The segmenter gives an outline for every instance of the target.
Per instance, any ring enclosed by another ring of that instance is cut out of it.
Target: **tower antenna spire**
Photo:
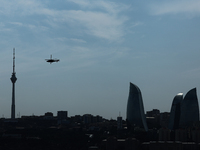
[[[15,73],[15,48],[13,48],[13,73]]]

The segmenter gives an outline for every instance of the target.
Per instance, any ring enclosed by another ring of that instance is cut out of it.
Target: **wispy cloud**
[[[129,19],[125,16],[120,14],[125,11],[129,8],[129,6],[122,4],[115,3],[106,1],[95,1],[87,0],[83,2],[82,0],[68,0],[79,5],[83,7],[87,7],[89,11],[80,10],[76,11],[73,10],[68,12],[70,12],[71,19],[73,19],[79,22],[87,28],[88,34],[89,34],[102,38],[109,40],[116,40],[120,38],[124,35],[123,26],[123,24]],[[93,10],[94,8],[98,10],[94,11]]]
[[[118,4],[120,3],[116,3],[108,1],[100,1],[86,0],[82,1],[84,0],[68,0],[68,1],[76,4],[83,8],[92,9],[90,10],[95,9],[101,9],[110,13],[115,14],[119,13],[126,10],[130,8],[129,6],[122,3]]]
[[[82,43],[86,43],[87,42],[81,39],[71,38],[70,40],[74,42]]]
[[[189,14],[188,13],[193,15],[196,14],[200,14],[200,1],[198,0],[194,0],[188,1],[184,0],[182,1],[174,1],[160,2],[156,4],[152,4],[150,8],[151,14],[155,15],[172,14],[185,13]]]
[[[66,21],[71,23],[75,23],[81,26],[84,26],[86,29],[85,33],[88,34],[93,35],[97,37],[104,38],[110,40],[116,40],[123,36],[123,23],[128,19],[125,17],[117,17],[104,13],[100,12],[84,11],[81,10],[77,11],[73,10],[71,11],[66,12],[68,13],[63,14]]]
[[[131,25],[131,27],[134,27],[143,25],[145,23],[143,23],[139,21],[135,22],[134,21]]]
[[[19,22],[10,22],[10,24],[15,26],[27,28],[35,32],[45,31],[49,28],[44,26],[31,24]]]
[[[11,22],[9,23],[17,26],[22,26],[24,25],[20,22]]]
[[[11,31],[11,29],[6,27],[4,23],[0,23],[0,32],[6,32]]]
[[[0,6],[1,10],[0,15],[18,15],[22,17],[33,15],[36,15],[44,18],[43,23],[45,22],[53,27],[59,28],[61,23],[66,23],[71,24],[71,27],[78,27],[78,28],[82,27],[86,30],[83,30],[85,34],[87,34],[112,41],[120,39],[124,34],[123,24],[129,19],[122,13],[128,8],[128,6],[116,3],[104,1],[84,1],[76,0],[67,3],[76,3],[79,8],[75,10],[58,10],[51,8],[45,7],[45,3],[38,1],[28,1],[20,0],[18,1],[13,1],[13,3],[9,2],[3,2],[3,6]],[[37,20],[31,22],[34,23],[27,26],[31,29],[35,28],[37,21]],[[13,22],[13,24],[18,26],[23,24],[20,22]],[[83,7],[87,7],[87,10],[82,8]]]
[[[6,1],[0,0],[1,6],[0,4],[1,12],[0,10],[0,15],[4,14],[5,15],[12,15],[17,14],[17,15],[21,14],[25,15],[29,15],[35,12],[39,9],[43,7],[42,3],[38,2],[40,1],[36,1],[30,0],[31,1],[21,0],[16,1],[14,0]]]

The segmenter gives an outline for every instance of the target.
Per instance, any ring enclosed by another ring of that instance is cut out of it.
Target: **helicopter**
[[[48,61],[51,65],[51,63],[61,61],[58,59],[52,59],[52,55],[50,55],[50,59],[45,59],[47,63]]]

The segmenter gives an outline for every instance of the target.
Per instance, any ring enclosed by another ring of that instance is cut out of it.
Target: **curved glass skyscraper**
[[[143,104],[142,95],[140,89],[135,85],[131,83],[130,84],[129,95],[128,99],[127,108],[127,122],[128,126],[135,127],[140,127],[145,129],[146,132],[148,129],[146,122],[146,120],[144,112],[144,108]]]
[[[186,95],[181,103],[181,108],[180,125],[182,127],[189,126],[194,122],[199,121],[199,108],[197,96],[196,92],[196,88],[192,89],[186,94]]]
[[[169,124],[169,129],[174,130],[179,128],[179,124],[181,112],[181,103],[183,99],[183,93],[180,93],[176,95],[173,100],[170,113]]]
[[[185,96],[183,100],[183,94],[181,93],[177,94],[174,99],[172,105],[170,114],[169,125],[169,129],[174,130],[178,129],[179,128],[183,128],[191,126],[195,122],[199,121],[199,109],[198,100],[196,92],[196,88],[192,88]]]

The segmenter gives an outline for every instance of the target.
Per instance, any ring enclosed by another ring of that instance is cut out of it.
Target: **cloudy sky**
[[[11,91],[12,85],[10,79],[12,72],[12,53],[14,46],[16,51],[16,75],[18,79],[16,83],[16,116],[29,115],[42,115],[46,112],[53,112],[55,117],[58,110],[67,110],[70,116],[87,114],[100,115],[108,119],[112,118],[116,119],[120,112],[121,116],[125,119],[127,102],[130,82],[135,84],[141,89],[145,111],[155,109],[159,109],[161,112],[170,111],[171,104],[174,96],[180,92],[186,93],[193,88],[197,87],[197,95],[200,95],[200,27],[200,0],[172,0],[132,1],[110,0],[28,0],[0,0],[0,101],[0,117],[4,117],[9,118],[11,109]],[[49,58],[51,54],[56,58],[60,59],[60,62],[51,64],[44,61]]]

